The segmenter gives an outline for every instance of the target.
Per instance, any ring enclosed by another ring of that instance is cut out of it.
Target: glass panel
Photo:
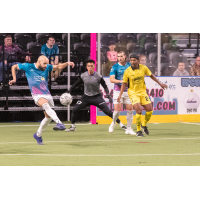
[[[130,60],[130,55],[133,54],[140,56],[140,60],[141,64],[145,64],[149,67],[153,74],[157,75],[157,64],[155,60],[157,60],[155,58],[157,54],[157,34],[153,33],[101,33],[100,35],[101,49],[100,47],[101,67],[101,74],[104,76],[109,76],[111,67],[118,62],[117,59],[117,52],[122,51],[126,54],[126,61],[129,62]],[[153,54],[154,55],[154,59],[152,61],[152,59]]]
[[[198,40],[199,34],[197,33],[162,33],[161,36],[161,54],[162,52],[161,61],[161,76],[188,76],[191,72],[191,66],[195,64],[195,59],[199,54]],[[166,58],[167,60],[164,59]]]

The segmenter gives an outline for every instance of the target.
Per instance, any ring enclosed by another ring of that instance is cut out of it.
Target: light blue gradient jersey
[[[52,71],[53,67],[53,65],[47,64],[47,68],[43,71],[40,70],[36,68],[35,63],[22,63],[24,64],[19,63],[18,66],[20,70],[25,70],[26,75],[29,85],[30,91],[31,89],[31,94],[35,94],[50,95],[50,93],[48,87],[48,77],[49,71]]]
[[[124,72],[127,68],[131,66],[130,62],[127,62],[124,66],[119,64],[120,63],[117,63],[112,67],[110,72],[110,76],[113,75],[115,75],[115,79],[118,80],[123,80],[123,76]],[[122,83],[115,83],[114,86],[114,90],[116,91],[120,91],[121,89],[121,87]],[[128,85],[124,91],[126,92],[128,89]]]

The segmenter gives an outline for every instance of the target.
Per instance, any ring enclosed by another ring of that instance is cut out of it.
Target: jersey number
[[[146,98],[146,101],[150,101],[149,100],[148,96],[144,97]]]

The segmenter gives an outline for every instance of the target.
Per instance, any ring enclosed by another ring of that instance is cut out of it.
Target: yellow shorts
[[[134,104],[139,103],[142,105],[146,105],[151,103],[151,102],[148,95],[146,94],[139,95],[135,95],[131,94],[133,95],[129,95],[129,97],[133,106]]]

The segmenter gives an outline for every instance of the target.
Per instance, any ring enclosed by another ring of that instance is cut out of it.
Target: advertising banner
[[[165,83],[168,87],[168,89],[164,90],[155,82],[149,77],[145,77],[145,81],[147,89],[147,93],[149,96],[153,105],[153,111],[154,109],[153,115],[167,115],[190,114],[200,114],[199,103],[200,105],[200,78],[192,77],[157,77],[161,83]],[[109,77],[104,77],[110,92],[110,94],[113,98],[113,92],[114,84],[110,82]],[[97,108],[97,116],[106,116],[104,113]],[[108,99],[104,98],[108,105],[113,111],[114,105],[109,103]],[[120,114],[121,115],[126,115],[126,110],[124,105]],[[101,86],[101,90],[104,97],[105,95],[104,90]],[[145,111],[142,112],[145,114]],[[134,113],[135,115],[135,110]]]

